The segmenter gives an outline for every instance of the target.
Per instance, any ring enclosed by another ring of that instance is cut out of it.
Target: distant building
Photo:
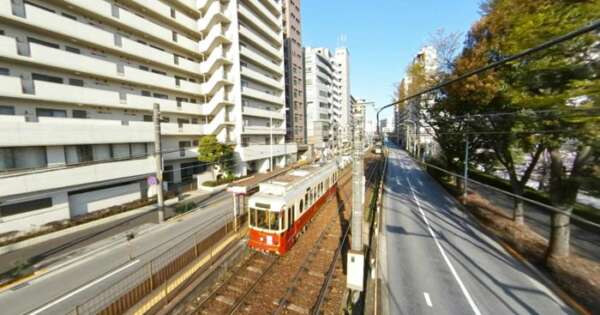
[[[324,149],[337,150],[350,141],[351,105],[352,101],[350,93],[349,66],[349,54],[347,49],[343,48],[337,49],[334,55],[328,48],[312,48],[308,47],[304,49],[305,73],[305,86],[307,110],[307,143],[315,146],[316,149]]]
[[[283,0],[283,15],[285,59],[286,99],[286,138],[288,142],[294,142],[300,145],[306,143],[306,121],[305,117],[306,105],[304,97],[304,68],[301,29],[301,0]]]
[[[429,156],[437,154],[439,148],[433,136],[433,130],[428,122],[428,117],[426,109],[434,106],[435,100],[430,97],[419,97],[407,101],[404,108],[397,106],[395,109],[395,129],[397,137],[402,145],[415,154]],[[412,61],[411,65],[418,64],[422,64],[426,76],[430,76],[434,75],[439,66],[436,49],[431,46],[426,46],[419,51]],[[406,76],[402,81],[400,88],[404,90],[404,94],[408,96],[408,89],[414,80],[408,72]]]
[[[275,166],[284,166],[295,159],[297,146],[286,141],[283,10],[281,1],[266,0],[194,1],[136,1],[90,0],[81,1],[3,0],[0,4],[0,189],[0,232],[29,229],[53,221],[64,220],[148,196],[148,177],[155,174],[153,111],[153,104],[160,104],[165,182],[172,188],[193,182],[194,176],[207,170],[197,159],[199,137],[213,134],[219,141],[235,147],[235,174],[242,175],[266,171]],[[301,66],[299,44],[293,44],[294,64]],[[303,71],[296,68],[296,81]],[[289,11],[296,5],[288,1]]]

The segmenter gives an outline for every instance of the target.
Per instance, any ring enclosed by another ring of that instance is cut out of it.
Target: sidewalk
[[[110,217],[76,226],[17,243],[8,245],[0,249],[4,249],[0,255],[0,274],[7,272],[20,263],[32,260],[37,266],[57,263],[67,258],[79,256],[96,249],[92,247],[101,241],[111,238],[124,238],[131,232],[138,234],[145,230],[150,229],[158,223],[158,214],[155,204],[137,209],[132,210]],[[209,203],[228,195],[221,193],[214,194],[203,191],[193,191],[182,194],[181,201],[176,198],[165,201],[165,218],[169,219],[178,216],[175,210],[178,205],[194,203],[196,208],[205,207]]]
[[[584,228],[577,223],[572,221],[570,227],[571,239],[571,245],[579,256],[598,262],[600,262],[600,231],[594,231],[594,227]],[[547,239],[548,239],[550,234],[551,218],[550,210],[525,202],[524,206],[525,212],[525,223],[538,234]],[[505,215],[512,218],[513,198],[488,188],[475,184],[470,184],[469,190],[479,193],[483,197],[489,200],[502,209]]]

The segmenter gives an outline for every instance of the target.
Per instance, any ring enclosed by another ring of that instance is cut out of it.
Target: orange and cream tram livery
[[[249,247],[256,250],[283,255],[292,247],[301,231],[315,215],[324,202],[336,191],[336,184],[340,175],[340,169],[337,162],[331,162],[324,165],[310,165],[295,169],[274,178],[264,183],[259,184],[259,191],[248,198],[249,228]]]

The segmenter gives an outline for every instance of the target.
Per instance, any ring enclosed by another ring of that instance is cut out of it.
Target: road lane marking
[[[62,302],[78,293],[87,289],[128,268],[140,262],[141,260],[137,259],[125,265],[83,286],[65,295],[60,298],[49,303],[29,313],[29,315],[35,315],[40,313],[57,304]]]
[[[418,209],[426,224],[428,230],[440,252],[443,258],[460,287],[463,294],[466,298],[473,311],[477,315],[481,315],[481,314],[477,306],[474,302],[455,269],[448,258],[443,248],[439,242],[433,231],[425,214],[421,208],[419,200],[416,195],[409,177],[406,177],[412,194]]]
[[[427,304],[429,307],[432,307],[432,305],[429,294],[426,292],[424,292],[424,296]]]

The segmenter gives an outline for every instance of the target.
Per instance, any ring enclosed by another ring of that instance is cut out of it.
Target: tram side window
[[[299,212],[300,214],[303,213],[304,209],[304,201],[302,200],[300,200],[299,208]]]
[[[274,212],[260,209],[256,209],[256,226],[259,228],[273,230],[279,230],[279,226],[280,212]]]
[[[305,195],[304,202],[305,206],[308,207],[309,205],[309,191],[307,188],[307,191]],[[304,210],[304,209],[305,208],[301,209]]]
[[[248,221],[249,219],[249,225],[252,226],[256,226],[256,209],[254,208],[249,208],[248,217],[249,215]]]

